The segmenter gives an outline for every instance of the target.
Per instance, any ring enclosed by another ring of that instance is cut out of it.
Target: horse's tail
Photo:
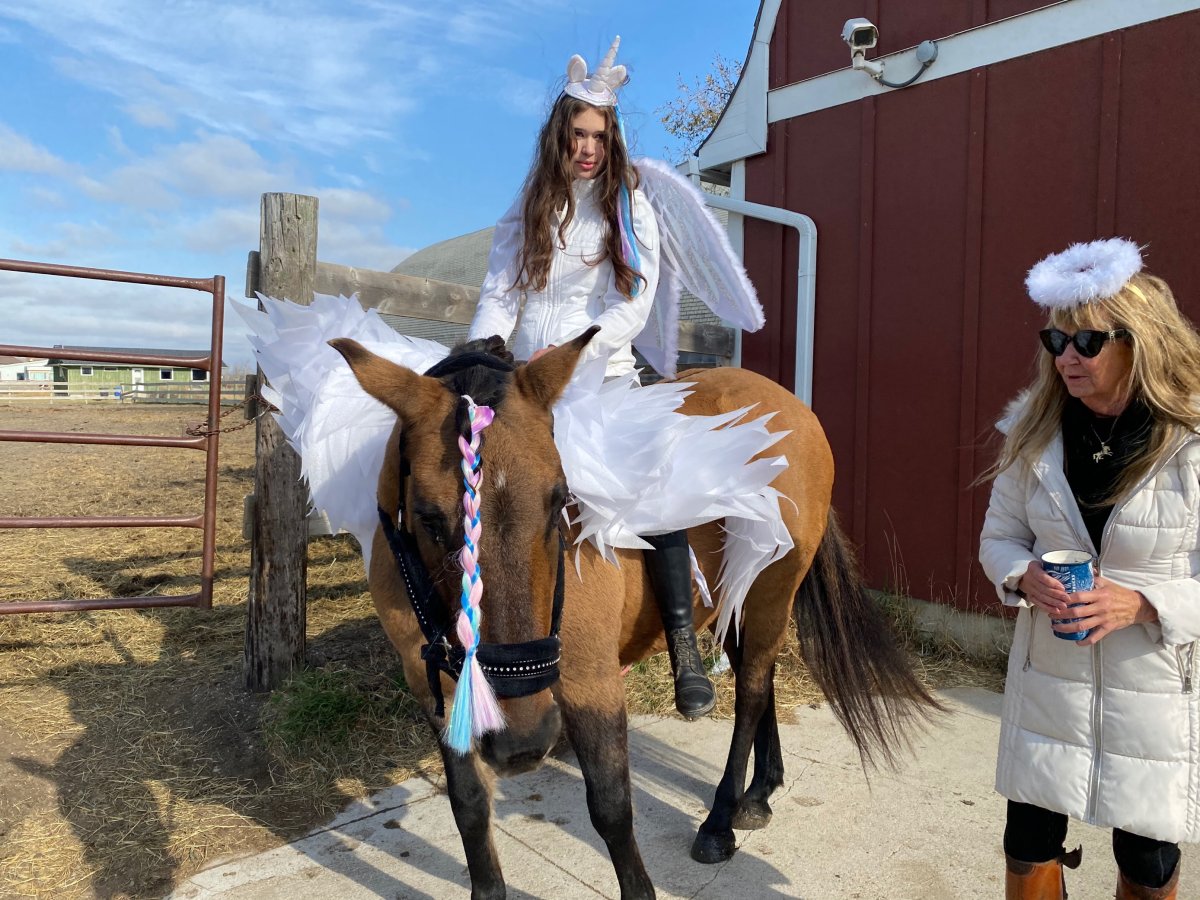
[[[896,749],[908,745],[907,734],[911,725],[924,723],[934,711],[944,709],[917,679],[903,650],[897,644],[882,611],[863,583],[854,553],[830,508],[826,529],[811,567],[800,585],[793,610],[802,656],[837,717],[857,747],[863,765],[876,765],[880,756],[890,766],[896,765]]]

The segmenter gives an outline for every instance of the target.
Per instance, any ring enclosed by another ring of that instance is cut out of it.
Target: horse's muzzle
[[[487,733],[478,739],[478,751],[482,759],[498,774],[505,777],[520,774],[537,768],[554,746],[561,731],[562,720],[558,705],[551,700],[531,728],[522,727],[520,711],[510,716],[508,726],[500,731]]]

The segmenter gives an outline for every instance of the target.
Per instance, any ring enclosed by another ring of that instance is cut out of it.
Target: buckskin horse
[[[573,564],[564,565],[563,509],[570,497],[552,435],[552,410],[594,329],[521,367],[495,365],[481,352],[453,355],[424,376],[386,361],[349,339],[332,340],[367,393],[396,411],[398,420],[377,485],[381,522],[374,539],[369,585],[382,625],[402,658],[406,677],[437,736],[446,724],[443,691],[453,691],[466,653],[450,625],[463,572],[449,555],[464,542],[459,436],[469,436],[464,395],[495,410],[485,441],[487,482],[479,493],[483,526],[474,549],[488,575],[478,655],[498,698],[506,727],[484,734],[463,753],[440,742],[452,810],[463,841],[474,900],[505,897],[505,885],[490,831],[492,778],[533,769],[546,757],[564,727],[583,775],[591,821],[607,846],[624,900],[656,896],[634,837],[622,667],[664,650],[664,637],[640,551],[621,551],[617,568],[584,542]],[[789,431],[769,453],[786,455],[789,464],[772,484],[789,500],[780,504],[795,547],[759,575],[744,602],[740,631],[732,628],[724,644],[736,676],[736,716],[728,758],[710,813],[697,832],[691,855],[700,862],[722,862],[735,852],[734,828],[762,828],[771,818],[770,796],[783,780],[773,686],[774,667],[792,615],[797,624],[803,657],[865,762],[892,761],[909,725],[939,707],[916,679],[859,576],[851,549],[837,527],[830,505],[834,463],[824,433],[812,412],[784,388],[744,369],[724,368],[684,373],[694,387],[681,412],[706,416],[755,405],[777,411],[770,428]],[[689,538],[709,583],[715,583],[722,539],[720,522],[689,530]],[[717,612],[696,601],[696,627],[711,626]],[[752,746],[755,766],[748,788],[745,781]]]

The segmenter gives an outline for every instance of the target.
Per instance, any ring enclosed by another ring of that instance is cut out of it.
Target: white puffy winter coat
[[[1158,612],[1159,621],[1116,630],[1088,649],[1055,637],[1047,615],[1013,593],[1029,562],[1049,550],[1083,548],[1097,555],[1064,473],[1061,435],[1032,464],[1021,460],[996,477],[981,537],[980,562],[1004,604],[1023,607],[1016,623],[1003,705],[996,788],[1005,797],[1067,814],[1082,821],[1166,841],[1200,841],[1200,701],[1196,673],[1197,642],[1200,638],[1200,434],[1180,439],[1169,459],[1114,508],[1106,525],[1097,569],[1104,577],[1142,593]]]

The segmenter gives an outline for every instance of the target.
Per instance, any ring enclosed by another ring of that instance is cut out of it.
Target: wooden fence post
[[[245,685],[251,691],[267,691],[281,686],[289,675],[303,666],[305,657],[308,492],[301,480],[299,458],[270,414],[257,418],[255,474],[256,511],[253,520],[253,537],[244,660]],[[262,194],[261,205],[258,289],[266,295],[306,304],[312,303],[316,264],[318,201],[316,197],[279,193]]]

